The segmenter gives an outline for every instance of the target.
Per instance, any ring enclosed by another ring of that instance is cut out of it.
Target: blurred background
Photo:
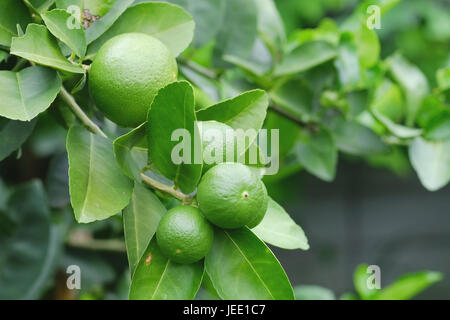
[[[299,285],[319,285],[333,290],[337,295],[354,290],[352,281],[355,268],[361,263],[380,266],[381,272],[381,284],[383,288],[405,273],[426,270],[442,271],[445,278],[416,297],[420,299],[450,299],[450,282],[448,276],[450,269],[450,216],[449,187],[433,193],[424,190],[412,171],[400,177],[390,171],[375,169],[366,164],[344,161],[340,163],[336,179],[333,183],[327,183],[309,175],[301,173],[288,179],[291,192],[288,198],[281,202],[305,231],[311,246],[310,250],[302,253],[272,248],[284,267],[293,283]]]
[[[444,275],[444,279],[416,297],[426,299],[450,299],[450,186],[435,192],[428,192],[421,185],[411,167],[405,149],[399,151],[387,160],[381,157],[358,158],[340,154],[336,179],[330,183],[318,179],[304,171],[278,179],[265,180],[272,197],[282,205],[303,228],[311,246],[309,251],[290,251],[272,248],[284,267],[293,285],[318,285],[332,290],[337,298],[344,293],[354,291],[353,272],[359,263],[380,265],[382,288],[404,273],[425,270],[441,271]],[[37,246],[43,242],[51,246],[66,241],[66,246],[64,251],[53,250],[51,259],[57,265],[48,265],[46,272],[52,277],[42,275],[43,289],[37,293],[30,290],[30,298],[83,299],[126,299],[128,292],[128,266],[123,244],[122,220],[120,216],[88,225],[77,225],[76,232],[67,233],[75,223],[70,209],[67,182],[67,156],[65,152],[65,131],[51,115],[45,114],[38,119],[32,136],[22,148],[0,163],[0,211],[4,209],[10,186],[28,182],[23,191],[30,194],[45,191],[51,208],[54,227],[35,225],[30,220],[13,244],[0,241],[1,245],[15,245],[15,255],[4,255],[0,246],[0,262],[8,258],[13,269],[4,271],[6,278],[16,279],[13,286],[0,288],[2,292],[20,292],[26,289],[30,279],[26,277],[14,278],[16,271],[32,274],[34,265],[21,265],[20,253],[25,252],[38,262],[43,259]],[[383,17],[381,30],[377,30],[384,58],[398,51],[423,71],[432,87],[436,85],[435,72],[441,67],[450,64],[450,0],[407,0],[398,4]],[[296,29],[317,27],[324,18],[328,17],[339,23],[351,14],[360,1],[354,0],[275,0],[288,34]],[[83,288],[81,292],[67,290],[65,269],[74,263],[81,267]],[[38,209],[42,204],[35,200],[13,199],[14,210],[23,211],[26,205]],[[0,221],[0,231],[7,234],[18,221]],[[33,241],[24,241],[23,236],[35,235]]]
[[[411,167],[406,155],[400,152],[396,160],[392,159],[388,163],[374,159],[367,161],[341,157],[335,182],[327,183],[305,173],[300,173],[270,188],[276,199],[281,202],[306,232],[311,246],[310,250],[301,254],[284,250],[274,249],[293,283],[319,285],[331,289],[338,295],[353,290],[353,273],[358,264],[363,263],[379,265],[381,269],[382,287],[391,283],[402,274],[419,270],[436,270],[444,273],[444,280],[417,296],[418,299],[450,299],[450,187],[431,193],[422,187]],[[423,71],[430,83],[435,83],[436,70],[450,62],[450,1],[434,1],[408,0],[399,3],[382,17],[382,29],[376,31],[381,41],[382,57],[386,57],[396,51],[400,52]],[[288,32],[300,28],[315,27],[325,16],[339,21],[352,12],[359,1],[349,0],[328,0],[310,1],[278,0],[276,2]]]
[[[330,288],[338,295],[353,289],[352,279],[355,268],[359,263],[375,264],[381,267],[382,288],[391,283],[402,274],[419,270],[436,270],[444,273],[444,280],[419,295],[418,299],[450,299],[450,186],[432,193],[422,187],[411,167],[406,155],[399,152],[398,156],[387,163],[378,158],[367,161],[341,157],[335,182],[327,183],[305,173],[298,174],[270,188],[270,192],[277,193],[276,199],[281,202],[306,232],[311,246],[310,250],[300,254],[283,250],[274,249],[294,284],[312,284]],[[435,83],[435,74],[437,69],[450,63],[450,1],[434,1],[408,0],[399,3],[382,17],[382,28],[376,31],[380,39],[383,58],[398,51],[422,70],[430,83]],[[311,1],[277,0],[277,4],[288,32],[297,28],[315,27],[326,16],[338,21],[353,11],[359,1],[347,0],[327,0]]]

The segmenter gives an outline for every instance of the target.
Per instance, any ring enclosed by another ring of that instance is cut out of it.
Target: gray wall
[[[293,284],[315,284],[331,288],[338,296],[344,292],[353,290],[352,276],[355,268],[359,263],[377,264],[381,267],[382,288],[404,273],[428,269],[443,272],[445,277],[442,282],[433,286],[417,297],[424,299],[450,299],[450,187],[433,193],[427,191],[421,186],[414,173],[402,178],[386,170],[371,168],[367,165],[355,163],[349,164],[342,161],[336,179],[333,183],[323,182],[306,173],[302,173],[289,179],[292,200],[282,202],[286,209],[303,228],[308,236],[311,247],[309,251],[290,251],[273,248],[287,272]]]

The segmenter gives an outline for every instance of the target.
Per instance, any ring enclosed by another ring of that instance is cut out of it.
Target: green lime
[[[209,251],[212,245],[213,239],[213,228],[203,216],[198,208],[190,206],[178,206],[168,211],[162,218],[159,224],[156,234],[157,242],[161,250],[166,257],[175,262],[184,264],[191,263],[201,260]]]
[[[204,173],[217,164],[225,162],[231,162],[235,160],[234,154],[235,144],[235,137],[233,128],[220,122],[214,121],[206,121],[204,122],[198,122],[198,127],[202,138],[203,160],[203,173]]]
[[[238,163],[223,163],[215,166],[208,171],[202,178],[198,187],[197,198],[200,209],[207,219],[214,224],[223,228],[238,228],[246,225],[252,227],[256,226],[262,219],[266,212],[268,204],[268,196],[267,191],[262,181],[245,165]]]
[[[177,76],[177,66],[176,61],[169,49],[158,39],[142,33],[129,33],[117,36],[107,41],[99,50],[91,66],[89,74],[89,86],[92,97],[100,111],[109,119],[121,126],[128,127],[135,127],[146,121],[147,113],[155,96],[159,89],[176,80]]]

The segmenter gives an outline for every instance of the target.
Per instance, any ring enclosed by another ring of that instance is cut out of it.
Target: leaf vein
[[[244,259],[249,265],[263,285],[264,287],[272,298],[275,300],[275,299],[270,290],[267,286],[266,284],[260,276],[258,272],[256,270],[253,265],[248,259],[244,253],[239,247],[235,241],[232,238],[227,231],[224,231],[224,232],[230,240],[233,243],[244,258]]]

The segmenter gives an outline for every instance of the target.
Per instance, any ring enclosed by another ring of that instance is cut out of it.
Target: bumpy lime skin
[[[197,198],[200,210],[210,222],[222,228],[229,229],[239,228],[247,225],[251,227],[256,226],[262,219],[267,211],[268,201],[267,191],[261,180],[245,165],[238,163],[223,163],[215,166],[208,171],[203,177],[198,187]]]
[[[203,160],[203,173],[205,173],[217,164],[229,161],[235,161],[235,147],[237,144],[233,128],[223,123],[215,121],[200,121],[198,124],[200,134],[202,138]],[[206,157],[210,156],[208,153],[213,150],[218,153],[213,156],[218,159],[218,163],[208,163]],[[220,135],[221,139],[215,136],[216,135]]]
[[[267,190],[263,182],[260,181],[263,189],[263,193],[265,194],[264,200],[265,198],[266,200],[261,202],[261,207],[259,211],[250,222],[246,224],[249,228],[253,228],[257,226],[263,219],[267,211],[268,207],[268,195]]]
[[[178,71],[176,61],[169,49],[159,40],[146,34],[138,33],[128,33],[114,37],[106,42],[99,50],[91,66],[89,73],[89,86],[91,95],[97,106],[107,118],[124,127],[135,127],[146,121],[147,112],[158,90],[170,83],[176,81]]]
[[[158,226],[156,237],[158,245],[165,256],[176,263],[185,264],[193,263],[204,258],[211,248],[213,241],[214,232],[212,227],[206,219],[204,218],[199,209],[191,206],[178,206],[168,211],[162,218]]]

